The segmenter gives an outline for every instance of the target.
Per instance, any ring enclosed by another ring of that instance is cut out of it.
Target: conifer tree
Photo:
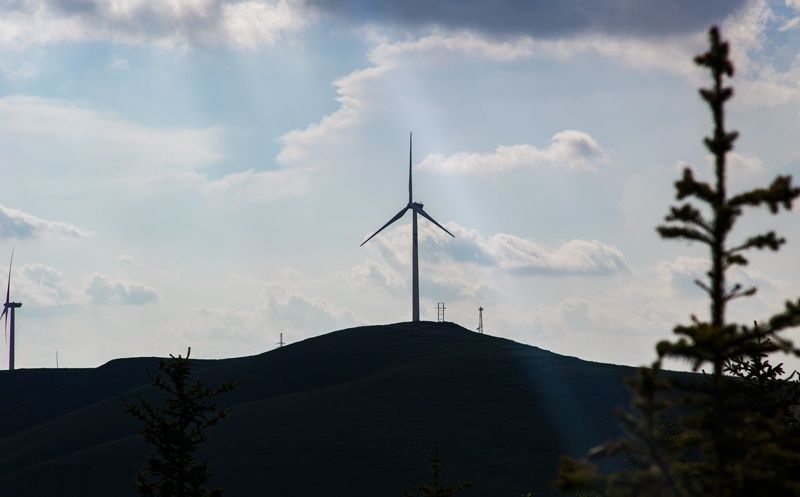
[[[439,456],[437,448],[429,458],[431,462],[432,475],[432,479],[430,483],[419,485],[409,492],[404,493],[402,497],[451,497],[458,493],[471,487],[471,482],[465,481],[452,485],[443,485],[440,483],[441,465],[442,462]]]
[[[779,176],[768,186],[729,196],[727,189],[727,155],[732,149],[738,133],[726,130],[724,106],[734,93],[724,80],[734,75],[727,42],[722,41],[716,26],[709,31],[710,50],[695,58],[695,62],[711,71],[712,85],[699,91],[713,115],[713,135],[703,140],[714,159],[714,184],[697,180],[689,167],[675,184],[677,200],[684,202],[671,208],[658,232],[664,238],[703,244],[709,248],[709,268],[706,279],[695,282],[707,294],[710,308],[707,320],[692,316],[689,324],[675,326],[676,340],[660,342],[656,348],[658,358],[650,368],[640,368],[633,380],[634,410],[621,416],[629,435],[621,440],[598,447],[593,455],[629,456],[628,470],[603,474],[587,460],[563,459],[557,484],[563,491],[589,491],[602,496],[698,496],[731,497],[762,495],[800,495],[800,441],[792,408],[798,399],[795,378],[784,378],[782,366],[772,366],[767,358],[775,352],[799,353],[782,332],[800,324],[800,301],[786,303],[784,311],[752,326],[730,322],[725,311],[733,300],[754,295],[756,290],[727,282],[731,270],[748,264],[747,253],[754,250],[777,251],[786,241],[772,231],[752,235],[739,242],[731,242],[733,226],[746,209],[765,207],[773,214],[790,209],[800,193],[788,176]],[[703,374],[692,377],[665,374],[660,371],[665,358],[684,361]]]
[[[211,401],[218,396],[233,389],[235,384],[230,381],[210,389],[200,381],[191,382],[190,348],[185,357],[170,355],[170,359],[160,359],[158,375],[150,375],[153,385],[165,395],[162,405],[157,405],[137,394],[137,403],[128,403],[123,399],[126,411],[144,423],[139,433],[155,448],[155,452],[149,457],[146,471],[137,471],[135,485],[141,497],[222,497],[222,491],[218,489],[210,490],[205,489],[209,474],[207,462],[196,462],[195,456],[198,449],[207,437],[207,430],[229,415],[229,410],[216,408]]]

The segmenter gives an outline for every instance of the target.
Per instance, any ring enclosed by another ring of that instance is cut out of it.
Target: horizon
[[[503,3],[501,7],[458,15],[446,8],[394,10],[390,2],[177,0],[169,3],[145,0],[109,5],[96,1],[40,0],[0,6],[0,114],[5,194],[0,202],[0,269],[16,246],[11,300],[23,303],[16,316],[16,367],[54,367],[56,350],[62,367],[94,367],[119,357],[176,355],[190,346],[195,357],[210,359],[254,355],[274,348],[281,332],[287,344],[352,326],[405,322],[411,317],[410,221],[403,218],[362,247],[358,246],[405,203],[409,131],[414,132],[414,199],[456,237],[452,239],[426,220],[420,220],[420,303],[422,320],[434,321],[438,301],[447,304],[447,320],[474,332],[483,306],[486,334],[590,361],[637,366],[655,359],[654,345],[693,314],[708,315],[705,295],[692,281],[704,272],[708,255],[700,247],[660,240],[655,230],[673,203],[673,183],[686,163],[703,179],[711,174],[702,138],[711,132],[711,117],[696,90],[707,80],[691,59],[705,48],[707,26],[718,23],[731,48],[736,71],[727,126],[742,133],[730,158],[732,189],[742,190],[800,169],[796,138],[800,129],[800,2],[796,0],[678,1],[668,13],[648,1],[622,15],[616,2]],[[740,281],[759,286],[758,295],[731,307],[731,318],[743,322],[766,318],[800,293],[797,209],[790,216],[746,215],[735,234],[775,229],[789,240],[780,253],[752,256],[752,265],[735,273]]]

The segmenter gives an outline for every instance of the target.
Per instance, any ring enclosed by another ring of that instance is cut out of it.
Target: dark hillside
[[[470,332],[456,325],[424,322],[355,328],[331,333],[252,357],[197,362],[196,374],[210,384],[232,379],[242,380],[237,390],[222,399],[233,408],[232,417],[213,429],[206,450],[214,482],[224,487],[227,497],[397,496],[430,476],[426,455],[437,446],[445,462],[445,480],[473,480],[474,486],[464,496],[517,497],[532,490],[536,496],[552,495],[551,485],[560,453],[578,454],[619,432],[613,409],[627,404],[628,394],[622,380],[633,372],[630,368],[583,361],[502,339]],[[155,370],[156,359],[115,360],[95,370],[39,370],[0,374],[0,496],[19,497],[51,495],[89,497],[132,496],[133,467],[143,465],[148,449],[134,432],[136,423],[123,414],[118,394],[128,398],[150,391],[146,369]]]

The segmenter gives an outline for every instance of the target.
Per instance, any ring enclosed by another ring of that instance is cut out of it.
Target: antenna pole
[[[483,334],[484,330],[483,329],[483,318],[482,316],[484,308],[483,307],[479,307],[479,324],[477,330],[479,333]]]
[[[56,349],[56,367],[58,370],[59,366],[59,361],[58,352]]]

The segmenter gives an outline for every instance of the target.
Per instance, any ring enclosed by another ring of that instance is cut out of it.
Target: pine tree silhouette
[[[596,448],[594,455],[627,455],[637,462],[628,470],[604,474],[586,460],[563,459],[557,484],[563,490],[591,491],[603,496],[698,496],[733,497],[759,495],[800,495],[800,443],[790,407],[798,399],[795,378],[783,378],[783,367],[769,365],[768,356],[776,352],[799,352],[781,332],[800,323],[800,301],[786,303],[784,311],[752,327],[727,321],[726,308],[733,300],[754,295],[757,289],[728,284],[728,273],[736,267],[748,265],[747,253],[754,250],[777,251],[786,242],[773,231],[753,235],[738,243],[730,242],[731,230],[746,208],[767,207],[774,215],[782,208],[789,210],[800,194],[789,176],[779,176],[768,186],[729,196],[727,189],[727,157],[738,135],[725,129],[724,106],[734,93],[724,82],[734,74],[727,43],[721,40],[717,27],[709,30],[710,49],[694,61],[711,72],[713,86],[699,90],[712,112],[714,130],[703,142],[714,157],[714,185],[697,180],[689,167],[675,184],[677,200],[685,202],[672,208],[657,232],[664,238],[700,243],[709,247],[710,268],[706,279],[695,282],[708,295],[710,310],[708,321],[691,315],[691,324],[675,326],[676,341],[661,341],[656,348],[658,358],[651,368],[640,368],[633,383],[635,411],[621,415],[630,436]],[[704,372],[699,379],[660,374],[664,359],[676,359],[691,364],[694,370]]]
[[[222,497],[221,489],[209,490],[205,488],[209,475],[207,462],[196,462],[195,457],[198,448],[207,438],[207,430],[229,415],[229,411],[215,407],[211,401],[219,395],[232,390],[235,385],[231,381],[210,389],[199,381],[191,382],[190,348],[185,357],[170,355],[170,359],[161,359],[159,363],[160,374],[150,375],[152,382],[166,397],[161,405],[157,405],[137,394],[137,403],[129,403],[123,399],[125,411],[143,422],[143,426],[138,432],[155,448],[155,452],[148,460],[147,470],[137,471],[135,485],[141,497]]]
[[[404,493],[402,497],[451,497],[458,493],[471,487],[471,482],[465,481],[452,485],[443,485],[440,483],[441,465],[442,462],[439,456],[437,448],[429,458],[431,462],[432,475],[432,479],[430,483],[419,485],[409,492]]]

